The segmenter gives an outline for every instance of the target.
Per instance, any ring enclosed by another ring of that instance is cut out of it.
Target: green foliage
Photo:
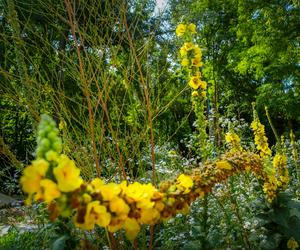
[[[18,181],[23,164],[28,164],[34,158],[34,148],[36,147],[35,138],[35,134],[32,120],[25,108],[21,105],[16,105],[15,101],[9,100],[8,96],[3,96],[0,101],[0,118],[1,122],[0,139],[1,150],[0,151],[0,189],[4,192],[8,194],[20,193]]]
[[[199,24],[200,32],[199,41],[203,49],[204,59],[204,75],[209,84],[210,102],[213,109],[223,114],[231,115],[236,114],[250,122],[251,114],[249,107],[251,103],[256,100],[264,114],[264,105],[270,104],[270,114],[274,121],[274,125],[280,132],[284,132],[284,127],[290,126],[295,129],[299,128],[298,98],[299,92],[299,38],[296,31],[299,27],[298,17],[300,12],[299,4],[295,1],[284,0],[263,2],[250,0],[237,2],[233,0],[219,1],[171,1],[170,5],[175,22],[179,22],[181,16]],[[215,122],[219,123],[216,117]],[[283,124],[281,119],[285,120]]]
[[[51,244],[51,237],[53,237],[53,232],[50,228],[50,230],[41,230],[40,232],[30,231],[20,232],[17,230],[12,230],[7,234],[6,235],[1,237],[0,242],[0,248],[4,250],[14,249],[19,250],[24,249],[28,250],[35,249],[47,249]]]
[[[286,247],[286,242],[293,237],[298,243],[300,240],[300,202],[294,199],[291,193],[286,192],[278,194],[276,201],[269,207],[265,207],[262,213],[258,213],[257,217],[261,220],[259,226],[263,226],[268,231],[266,232],[267,238],[260,245],[262,249],[274,249],[278,248],[285,249]]]

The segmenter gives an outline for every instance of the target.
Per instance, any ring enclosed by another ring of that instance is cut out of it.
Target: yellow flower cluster
[[[254,141],[257,148],[258,151],[259,149],[259,152],[262,158],[270,157],[271,155],[271,151],[268,144],[268,140],[266,136],[265,135],[265,129],[263,124],[261,124],[258,118],[255,118],[253,122],[251,124],[251,128],[253,129],[254,133]]]
[[[298,242],[293,238],[293,237],[289,239],[287,243],[287,247],[292,250],[296,250],[299,246]]]
[[[266,195],[269,202],[272,202],[273,200],[276,196],[279,189],[284,189],[286,188],[289,181],[289,173],[287,167],[287,157],[282,153],[278,153],[274,156],[272,164],[268,161],[264,163],[264,168],[263,166],[264,173],[260,175],[263,177],[264,182],[263,186],[263,190]]]
[[[36,193],[39,193],[39,198],[41,195],[43,187],[41,186],[41,182],[45,176],[49,166],[48,162],[42,159],[40,159],[32,162],[32,164],[28,166],[24,169],[23,174],[20,180],[20,182],[23,188],[23,191],[29,195],[28,200],[27,198],[27,203],[30,203],[31,200]]]
[[[188,84],[193,89],[192,96],[195,97],[199,96],[198,90],[200,89],[202,90],[201,94],[204,98],[206,95],[205,91],[207,87],[207,83],[201,79],[201,74],[199,68],[203,66],[202,58],[202,54],[201,50],[199,46],[193,43],[193,35],[196,34],[196,25],[191,23],[187,25],[185,24],[179,24],[176,29],[176,33],[178,37],[183,37],[184,43],[179,52],[181,60],[181,65],[185,68],[189,75]]]
[[[280,188],[284,189],[287,185],[289,180],[289,175],[287,167],[287,159],[285,155],[281,152],[276,154],[273,159],[273,163],[271,160],[272,153],[270,149],[268,144],[268,140],[265,134],[265,130],[264,126],[260,122],[257,113],[255,109],[255,104],[253,104],[253,111],[254,119],[252,123],[251,122],[251,127],[254,133],[254,140],[256,147],[259,152],[260,156],[264,161],[264,165],[263,167],[264,173],[262,173],[264,183],[263,186],[263,190],[266,195],[269,202],[272,202],[275,197],[276,197],[277,193]]]
[[[286,187],[289,181],[289,173],[287,167],[287,157],[283,153],[279,153],[275,155],[273,159],[273,165],[277,173],[277,186],[280,187]]]
[[[226,133],[225,137],[225,141],[230,145],[231,149],[231,151],[242,151],[242,148],[240,144],[240,139],[238,135],[236,133],[232,132],[227,132],[229,133]]]
[[[80,187],[83,181],[80,176],[80,171],[75,165],[74,161],[70,160],[66,155],[62,155],[55,160],[57,166],[52,169],[52,167],[50,167],[50,162],[44,159],[40,159],[33,161],[31,165],[26,167],[23,172],[23,176],[21,177],[20,182],[22,186],[24,192],[28,194],[27,203],[31,204],[32,198],[36,201],[44,201],[49,204],[49,203],[61,196],[61,192],[71,192]],[[53,164],[52,160],[51,164]]]
[[[111,183],[105,184],[101,179],[97,178],[92,181],[92,182],[82,186],[80,192],[86,197],[91,197],[88,199],[79,199],[75,223],[80,228],[88,230],[93,229],[95,225],[103,227],[107,227],[108,231],[115,232],[121,229],[125,229],[127,237],[130,239],[134,239],[140,230],[142,224],[154,225],[160,218],[160,212],[163,208],[163,204],[158,202],[163,196],[150,184],[143,184],[136,182],[127,185],[125,181],[120,184]]]
[[[188,213],[190,205],[194,200],[210,192],[215,184],[224,181],[230,176],[250,168],[256,174],[269,182],[265,183],[267,198],[273,198],[272,194],[267,192],[270,188],[266,186],[272,184],[270,180],[263,169],[263,159],[256,154],[241,151],[233,152],[232,151],[213,162],[207,162],[203,168],[195,169],[189,174],[181,174],[174,180],[161,183],[158,190],[151,184],[143,184],[136,182],[129,184],[124,181],[120,184],[112,183],[105,184],[103,180],[97,178],[88,183],[84,183],[79,175],[79,169],[75,166],[74,162],[64,155],[59,156],[57,162],[57,166],[53,168],[53,179],[45,178],[49,169],[49,163],[43,159],[35,161],[25,169],[21,181],[23,189],[30,196],[34,195],[36,201],[44,201],[49,204],[49,211],[53,220],[59,215],[68,216],[73,215],[72,210],[76,211],[74,218],[74,222],[76,226],[85,230],[92,230],[96,225],[107,228],[108,232],[115,232],[119,230],[124,229],[129,240],[135,239],[143,224],[149,225],[153,225],[161,221],[166,220],[174,216],[178,213]],[[277,165],[278,159],[275,160]],[[283,163],[280,159],[280,164]]]
[[[266,174],[264,177],[264,181],[263,190],[267,197],[269,202],[272,202],[276,195],[279,188],[286,188],[289,181],[289,175],[287,167],[287,157],[282,153],[278,153],[274,156],[272,164],[265,160],[264,170]],[[267,137],[265,136],[265,132],[264,125],[261,124],[259,120],[256,115],[254,120],[251,124],[251,128],[253,129],[255,137],[255,143],[262,159],[267,159],[271,157],[271,151],[268,145]]]
[[[271,203],[276,196],[277,190],[277,182],[275,176],[271,176],[269,175],[264,178],[263,191],[266,194],[268,202],[270,202]]]
[[[143,184],[136,182],[129,184],[125,181],[119,184],[113,183],[106,183],[98,178],[86,183],[80,178],[80,171],[72,160],[65,155],[50,151],[42,150],[46,159],[40,158],[32,162],[32,164],[24,169],[20,182],[24,191],[28,196],[28,200],[43,201],[47,203],[51,219],[55,219],[59,216],[72,216],[76,226],[85,230],[92,230],[96,226],[104,227],[110,232],[115,232],[124,229],[129,240],[135,239],[140,230],[142,225],[152,225],[173,217],[178,213],[188,213],[190,204],[196,199],[203,197],[210,192],[215,184],[224,181],[230,176],[250,169],[264,181],[263,188],[270,202],[274,199],[278,185],[278,179],[275,172],[280,173],[279,178],[283,186],[288,182],[281,178],[283,172],[285,178],[288,173],[284,170],[286,163],[286,156],[279,154],[273,158],[273,168],[269,171],[265,171],[264,163],[266,159],[256,154],[243,151],[231,151],[224,155],[214,162],[206,162],[204,166],[194,170],[188,174],[182,174],[173,180],[161,183],[158,190],[151,184]],[[231,135],[229,141],[238,142],[237,136]]]
[[[179,24],[176,29],[176,35],[180,37],[185,35],[186,34],[195,34],[196,32],[196,25],[192,23],[191,23],[187,25],[185,24]]]
[[[62,154],[58,160],[57,163],[59,164],[53,169],[53,173],[55,177],[58,184],[58,188],[63,192],[69,192],[73,191],[78,188],[79,188],[83,181],[80,177],[80,170],[75,166],[75,162],[71,160],[65,155]]]
[[[199,45],[195,45],[191,42],[185,42],[183,46],[180,49],[180,54],[182,61],[181,60],[181,65],[184,67],[193,67],[198,68],[203,66],[202,59],[202,54],[201,49],[197,46]]]

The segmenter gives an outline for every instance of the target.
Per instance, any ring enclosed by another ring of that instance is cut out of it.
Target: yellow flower
[[[227,132],[229,133],[226,133],[225,137],[225,141],[228,143],[238,143],[240,142],[240,138],[239,137],[236,133],[231,132]]]
[[[290,249],[295,250],[299,247],[298,243],[293,237],[289,239],[287,243],[287,247]]]
[[[58,183],[58,187],[60,191],[65,192],[70,192],[75,190],[80,187],[83,182],[83,181],[80,176],[80,169],[76,167],[74,161],[70,160],[66,155],[61,155],[58,162],[58,166],[53,169],[53,172],[56,179]]]
[[[144,198],[137,202],[136,206],[138,207],[136,208],[144,209],[148,209],[152,208],[155,204],[155,202],[151,201],[151,197],[147,198]]]
[[[200,79],[202,75],[201,72],[196,72],[195,77],[199,78]]]
[[[139,208],[144,209],[152,208],[154,206],[154,202],[150,201],[153,196],[155,191],[156,191],[154,187],[150,183],[146,185],[147,184],[141,184],[137,182],[133,182],[135,183],[128,185],[127,189],[126,190],[126,199],[128,203],[131,203],[136,202],[136,206]]]
[[[200,83],[199,87],[204,90],[207,88],[207,83],[204,81],[200,81]]]
[[[149,209],[145,209],[141,211],[141,213],[140,222],[144,224],[153,225],[160,219],[160,214],[155,208],[151,208]]]
[[[126,232],[126,235],[129,240],[134,240],[139,232],[140,230],[140,226],[136,219],[132,218],[127,218],[123,226]]]
[[[156,210],[161,211],[163,210],[165,206],[163,202],[162,201],[158,201],[157,203],[156,201],[155,208]]]
[[[116,197],[121,191],[121,189],[118,184],[113,183],[109,183],[100,187],[100,192],[104,201],[109,201]]]
[[[194,48],[194,44],[191,42],[185,42],[183,46],[187,52],[188,51],[195,49]]]
[[[278,153],[274,156],[273,161],[273,166],[275,171],[277,171],[277,176],[278,174],[277,181],[277,185],[280,187],[286,187],[286,186],[289,181],[289,175],[287,167],[287,156],[282,153]]]
[[[199,68],[197,67],[202,67],[203,65],[203,64],[200,57],[196,57],[192,59],[192,66],[196,67]]]
[[[110,224],[108,226],[108,231],[111,232],[115,232],[119,230],[123,227],[125,220],[128,218],[126,214],[120,214],[118,215],[114,215],[111,219]]]
[[[200,188],[198,188],[195,190],[195,193],[197,193],[201,199],[202,198],[205,196],[205,192]]]
[[[186,203],[184,203],[182,208],[177,210],[177,212],[181,213],[182,214],[188,214],[190,206],[189,208],[189,205]]]
[[[181,174],[177,179],[176,185],[177,189],[180,189],[178,190],[183,191],[184,194],[188,193],[193,186],[194,185],[193,181],[191,177],[187,175]]]
[[[38,201],[44,201],[48,204],[55,199],[59,197],[60,197],[61,192],[59,190],[56,183],[49,179],[42,179],[40,183],[40,189],[35,196],[35,200]]]
[[[206,91],[202,91],[201,93],[202,97],[204,97],[205,99],[206,95]]]
[[[181,65],[184,67],[189,66],[189,62],[190,63],[188,58],[184,58],[181,62]]]
[[[195,57],[199,57],[202,58],[202,53],[200,47],[197,45],[195,45],[194,48]]]
[[[126,193],[127,186],[127,182],[126,181],[122,181],[119,185],[120,189],[121,189],[121,193]]]
[[[183,36],[186,30],[186,25],[182,24],[179,24],[176,29],[176,35],[180,37],[181,36]]]
[[[136,182],[132,183],[134,184],[129,184],[126,190],[126,196],[130,203],[142,200],[144,196],[143,190],[144,190],[143,184]]]
[[[67,126],[65,121],[63,120],[61,120],[59,124],[59,130],[63,130],[63,129],[67,127],[65,126]]]
[[[272,201],[276,196],[277,185],[276,184],[276,180],[274,176],[269,176],[267,180],[264,182],[263,186],[263,190],[267,197],[268,202],[272,202]]]
[[[191,22],[188,26],[188,30],[191,34],[195,34],[196,32],[196,25],[192,23]]]
[[[122,220],[118,220],[118,223],[117,223],[113,225],[109,225],[108,227],[108,231],[113,233],[121,229],[123,226],[124,221]],[[111,222],[115,220],[115,219],[114,217],[111,221]]]
[[[195,90],[195,91],[192,92],[192,96],[195,97],[196,97],[200,94],[197,93],[199,92]]]
[[[226,133],[225,137],[225,141],[230,144],[230,145],[232,149],[230,150],[235,151],[241,151],[242,149],[242,147],[240,145],[240,139],[238,135],[236,133],[232,132],[227,132],[229,133]]]
[[[280,168],[282,166],[286,166],[287,164],[287,159],[285,155],[280,154],[276,154],[274,157],[273,162],[273,166],[277,168]]]
[[[224,160],[216,162],[216,167],[219,169],[231,170],[232,168],[232,167],[229,162],[225,161],[227,160]]]
[[[194,77],[191,78],[188,84],[189,84],[189,86],[196,90],[197,89],[199,88],[201,84],[201,80],[198,78],[194,76]]]
[[[95,224],[96,224],[102,227],[105,227],[109,225],[111,218],[111,214],[106,211],[106,207],[101,205],[99,201],[93,201],[89,203],[88,203],[85,216],[84,219],[84,226],[83,224],[84,229],[90,230],[93,229]]]
[[[185,46],[184,46],[180,48],[180,56],[182,57],[186,57],[187,55],[187,51]]]
[[[126,215],[129,213],[130,209],[128,205],[126,204],[124,200],[118,197],[114,197],[110,202],[109,205],[110,211],[115,213],[119,215],[121,214]]]
[[[94,192],[100,192],[101,187],[104,185],[104,181],[99,178],[96,178],[92,180],[90,184],[92,185],[92,188]]]
[[[40,188],[40,183],[43,177],[45,176],[49,166],[48,162],[42,159],[32,161],[32,165],[28,166],[24,169],[22,177],[21,176],[20,182],[22,186],[22,188],[25,193],[32,194],[38,192]]]

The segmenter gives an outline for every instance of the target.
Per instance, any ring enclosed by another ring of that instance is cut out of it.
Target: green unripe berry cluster
[[[56,125],[55,121],[49,116],[44,114],[41,116],[41,120],[40,123],[38,127],[37,148],[37,158],[42,158],[46,159],[50,161],[54,158],[54,155],[58,155],[61,154],[62,148],[62,142],[59,136],[59,131],[56,126]]]

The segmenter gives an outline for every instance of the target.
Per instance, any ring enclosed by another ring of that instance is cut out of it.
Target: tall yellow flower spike
[[[242,148],[240,144],[240,139],[238,135],[236,133],[232,132],[227,132],[229,133],[226,133],[225,137],[225,141],[230,145],[231,149],[231,151],[241,151],[242,149]]]
[[[251,128],[253,129],[254,133],[254,138],[255,144],[260,153],[261,157],[265,158],[271,156],[271,151],[268,144],[268,140],[266,136],[265,135],[265,129],[263,123],[262,125],[258,119],[259,118],[255,118],[253,122],[251,124]]]
[[[196,25],[192,23],[186,25],[180,24],[177,26],[176,33],[179,36],[183,36],[187,31],[188,36],[184,36],[184,43],[180,50],[181,64],[187,71],[189,75],[188,85],[195,91],[191,93],[193,97],[198,96],[199,92],[195,92],[199,87],[203,90],[201,93],[202,101],[205,100],[206,94],[206,89],[207,85],[205,81],[201,81],[201,74],[198,69],[203,66],[202,57],[202,53],[200,47],[192,42],[192,37],[196,32]],[[195,98],[193,102],[196,102]]]

